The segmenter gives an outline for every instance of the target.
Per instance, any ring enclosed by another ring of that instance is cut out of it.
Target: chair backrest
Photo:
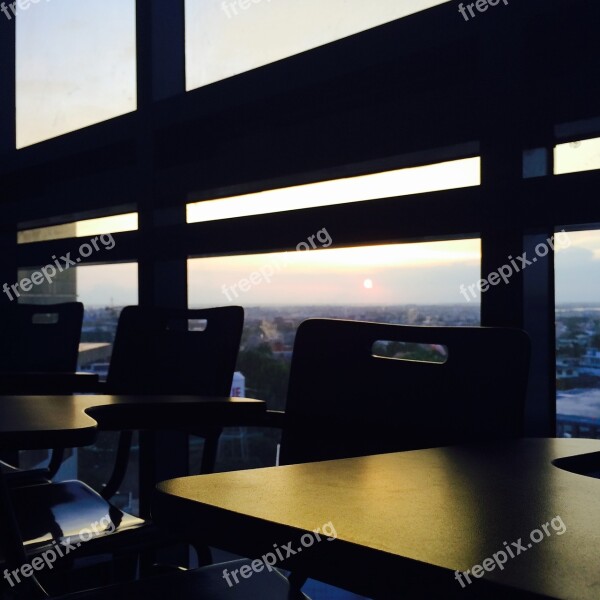
[[[191,394],[229,396],[242,333],[244,314],[243,307],[233,306],[196,310],[127,306],[120,314],[107,380],[108,389],[114,393],[161,394]]]
[[[83,304],[79,302],[39,305],[14,303],[0,308],[0,372],[39,372],[43,373],[74,372],[77,367],[78,353],[83,317]]]
[[[516,329],[468,327],[434,327],[410,326],[329,319],[308,319],[299,326],[294,345],[286,410],[286,426],[282,437],[281,462],[285,464],[422,448],[521,435],[528,374],[530,345],[527,333]],[[442,363],[374,356],[373,345],[380,341],[405,342],[443,347]]]

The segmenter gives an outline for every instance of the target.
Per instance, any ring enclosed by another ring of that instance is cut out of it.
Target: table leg
[[[140,450],[139,463],[140,516],[145,519],[151,519],[151,504],[156,484],[163,480],[188,474],[188,435],[180,432],[146,431],[140,431],[139,446]],[[141,557],[141,570],[148,573],[154,563],[173,564],[187,566],[189,559],[189,551],[186,543],[168,548],[160,549],[158,553],[154,550],[145,551]]]

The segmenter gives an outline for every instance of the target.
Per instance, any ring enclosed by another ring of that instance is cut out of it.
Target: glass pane
[[[544,147],[540,148],[536,148],[523,151],[523,178],[533,178],[546,176],[548,173],[548,150]]]
[[[480,185],[480,157],[472,158],[360,176],[276,189],[227,198],[201,201],[187,205],[187,222],[192,223],[294,210],[362,201]]]
[[[76,297],[77,270],[80,276],[100,267],[89,266],[76,268],[82,259],[93,256],[99,262],[105,262],[109,257],[108,252],[114,248],[116,244],[112,234],[102,234],[89,239],[81,244],[76,252],[67,252],[63,255],[52,255],[47,265],[33,268],[24,268],[19,270],[18,281],[13,284],[4,284],[3,291],[9,300],[40,304],[44,303],[73,301]],[[77,293],[81,295],[81,290],[77,287]]]
[[[135,0],[53,0],[29,4],[27,8],[18,11],[16,30],[16,47],[17,149],[67,133],[135,110],[137,105],[136,92],[136,61]]]
[[[107,374],[119,315],[124,306],[138,304],[138,263],[83,266],[77,269],[77,282],[78,300],[84,303],[85,309],[79,359],[79,367],[82,371],[95,372],[104,380]],[[118,434],[114,432],[102,432],[94,445],[78,449],[78,476],[99,491],[108,480],[115,462],[115,453]],[[139,506],[138,470],[139,448],[136,435],[133,441],[128,470],[118,494],[110,501],[130,512],[137,513]]]
[[[557,246],[556,263],[556,364],[557,400],[557,436],[562,437],[583,437],[600,439],[600,230],[568,232],[569,244],[561,244],[562,248]]]
[[[600,138],[595,138],[557,145],[554,150],[554,171],[556,175],[600,169]]]
[[[46,304],[79,301],[84,304],[84,314],[78,367],[82,370],[99,371],[88,367],[100,359],[105,363],[109,363],[118,317],[123,306],[137,305],[137,263],[110,264],[66,267],[60,273],[57,269],[49,270],[57,264],[51,261],[48,265],[41,267],[19,269],[17,287],[9,286],[10,299],[29,304]],[[90,354],[89,344],[95,347]],[[102,353],[97,346],[102,346]]]
[[[188,264],[188,302],[191,307],[217,306],[231,303],[245,306],[245,319],[242,341],[233,386],[239,394],[264,399],[272,409],[284,409],[295,332],[300,322],[309,317],[331,317],[421,325],[480,325],[480,297],[464,299],[460,287],[480,280],[481,246],[479,239],[415,244],[400,244],[340,249],[327,249],[334,245],[335,233],[322,229],[298,242],[295,252],[189,259]],[[216,469],[221,471],[276,465],[280,432],[273,429],[237,428],[227,430],[219,446]],[[303,590],[313,598],[323,600],[361,600],[360,596],[309,579]],[[196,473],[200,461],[202,442],[192,437],[189,462]],[[428,348],[427,357],[431,357],[433,348]]]
[[[43,304],[74,301],[83,301],[85,309],[79,353],[78,370],[98,374],[102,380],[106,377],[119,315],[123,307],[138,304],[137,277],[137,263],[125,263],[74,267],[63,270],[50,280],[45,280],[20,297],[21,302]],[[118,433],[103,432],[98,435],[96,445],[70,450],[56,478],[60,480],[80,478],[98,491],[107,482],[113,468]],[[136,438],[130,458],[129,468],[119,493],[112,501],[121,507],[136,513],[138,506],[138,486],[137,473],[138,449]],[[22,453],[22,464],[29,469],[47,459],[47,453]],[[34,273],[43,273],[43,267],[19,269],[19,281],[26,277],[34,281]]]
[[[79,237],[84,237],[96,235],[130,231],[134,231],[138,229],[138,213],[124,214],[61,224],[18,231],[17,238],[17,243],[23,244],[60,239]]]
[[[336,234],[323,229],[299,242],[297,251],[266,254],[189,259],[188,264],[189,306],[198,307],[238,304],[244,306],[246,312],[241,348],[237,366],[238,378],[243,378],[246,395],[266,400],[270,409],[284,409],[289,371],[295,332],[300,322],[309,317],[328,317],[422,325],[478,325],[480,321],[480,297],[465,298],[460,287],[480,280],[480,239],[333,249]],[[220,449],[218,468],[222,470],[271,465],[275,463],[277,438],[272,431],[232,431],[236,436],[227,448]]]
[[[444,3],[449,0],[378,0],[372,3],[361,0],[246,0],[186,0],[186,65],[187,89],[191,90],[256,68],[426,9]]]

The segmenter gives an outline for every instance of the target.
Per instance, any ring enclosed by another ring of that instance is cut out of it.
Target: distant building
[[[580,358],[579,365],[579,373],[587,375],[600,376],[600,350],[596,348],[589,348],[584,356]]]
[[[556,363],[556,375],[557,381],[562,381],[574,379],[578,379],[580,372],[575,363],[575,359],[562,358],[564,359],[558,359]]]
[[[46,304],[72,302],[77,301],[77,280],[76,269],[72,268],[64,270],[56,275],[52,282],[44,281],[40,284],[34,285],[29,292],[21,292],[20,302],[30,304]],[[62,237],[76,236],[76,224],[71,225],[60,225],[56,227],[47,227],[29,230],[25,239],[28,243],[52,239],[57,232]],[[39,271],[40,267],[34,268],[20,268],[18,273],[19,281],[25,278],[30,278],[33,273]]]
[[[236,371],[233,377],[230,395],[232,397],[245,397],[245,377],[240,371]]]
[[[51,283],[45,280],[41,283],[33,286],[29,292],[20,292],[19,302],[27,304],[54,304],[77,301],[77,276],[76,269],[72,268],[64,271],[57,276]],[[32,275],[40,270],[37,268],[21,268],[18,272],[19,282],[24,278],[31,278]]]
[[[105,342],[94,343],[92,342],[82,342],[79,346],[78,370],[96,373],[105,378],[107,373],[112,349],[112,344]],[[103,367],[98,366],[103,364]]]

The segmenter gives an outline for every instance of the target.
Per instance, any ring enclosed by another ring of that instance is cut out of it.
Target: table
[[[61,396],[0,396],[0,450],[43,449],[50,447],[75,447],[88,445],[94,442],[98,430],[142,429],[155,431],[169,429],[187,431],[195,425],[205,422],[226,424],[229,419],[233,420],[256,416],[266,409],[263,401],[245,398],[197,396],[86,395]],[[26,561],[5,480],[0,470],[0,534],[8,547],[7,556],[11,565],[23,565]],[[152,479],[151,470],[155,465],[151,465],[151,469],[144,468],[146,479]],[[140,448],[140,465],[146,462]],[[140,483],[140,495],[148,485]],[[153,451],[150,447],[145,451],[149,458]],[[37,586],[37,581],[32,577],[32,585]]]
[[[569,439],[526,439],[478,445],[440,448],[176,479],[160,483],[152,507],[156,521],[175,530],[203,533],[210,544],[254,559],[291,541],[297,554],[281,563],[293,568],[301,568],[317,579],[375,598],[430,597],[450,598],[536,597],[596,599],[600,598],[600,480],[582,474],[600,471],[600,441]],[[299,543],[303,535],[331,521],[338,539],[316,543],[309,549]],[[506,544],[514,551],[504,564],[502,555],[488,573],[480,565],[488,558],[506,549]],[[455,571],[470,572],[471,585],[462,574],[463,588]],[[543,538],[534,544],[529,536],[537,529]],[[433,595],[432,589],[445,593]]]
[[[21,394],[65,394],[94,392],[98,392],[99,378],[97,374],[77,372],[7,372],[0,372],[0,395]],[[1,458],[11,463],[18,463],[19,457],[18,449],[11,452],[3,452]],[[52,459],[60,459],[61,455],[55,454]]]
[[[193,427],[195,422],[236,420],[258,415],[265,410],[265,402],[256,399],[201,396],[186,396],[98,395],[83,395],[61,396],[46,395],[42,396],[0,396],[0,449],[42,449],[54,447],[78,447],[93,443],[98,430],[148,429],[157,430],[170,429],[188,431]]]
[[[98,429],[119,431],[133,429],[156,431],[163,430],[178,430],[187,432],[194,427],[206,423],[221,425],[256,416],[265,410],[265,402],[247,398],[199,396],[89,395],[47,396],[0,396],[0,450],[22,450],[78,447],[93,444]],[[157,480],[155,455],[152,435],[146,435],[140,446],[140,497],[142,515],[148,517],[149,509],[147,499]]]

